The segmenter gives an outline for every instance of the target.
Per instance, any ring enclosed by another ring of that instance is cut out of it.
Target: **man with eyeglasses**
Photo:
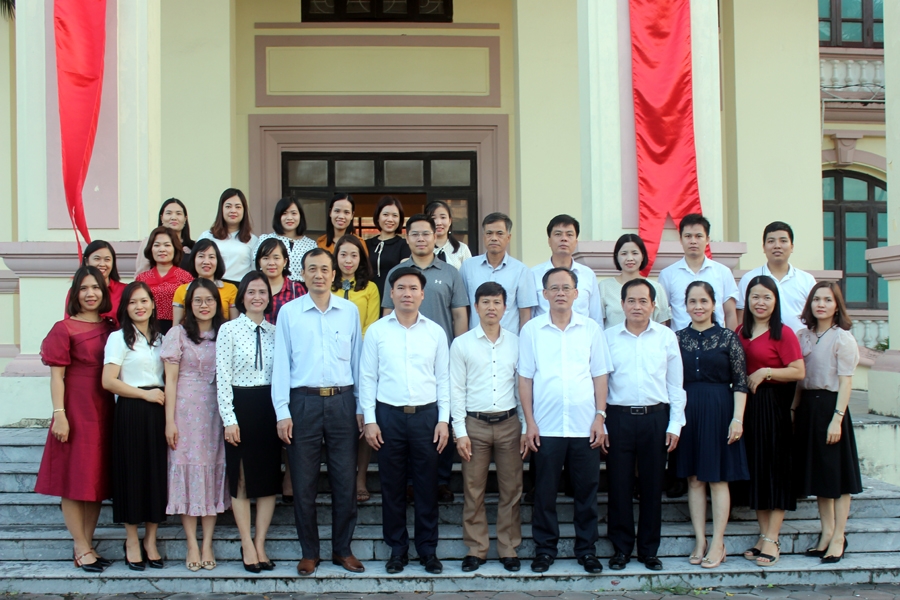
[[[579,294],[577,277],[570,269],[555,267],[546,272],[542,279],[543,295],[549,306],[549,311],[529,321],[521,330],[519,343],[519,392],[527,430],[522,450],[533,452],[537,469],[532,529],[536,555],[531,566],[533,572],[546,572],[553,563],[558,551],[559,528],[556,505],[563,464],[567,462],[571,471],[579,475],[572,480],[574,498],[575,556],[587,573],[597,574],[603,569],[595,552],[598,538],[597,492],[599,483],[600,448],[605,442],[604,424],[607,392],[607,374],[613,370],[602,327],[593,320],[574,311],[572,307]]]

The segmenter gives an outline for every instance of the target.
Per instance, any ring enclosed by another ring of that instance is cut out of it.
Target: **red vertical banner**
[[[667,216],[671,215],[676,224],[687,214],[701,212],[696,160],[693,107],[690,0],[630,0],[633,90],[636,136],[639,203],[639,234],[647,246],[649,262],[643,274],[649,273],[657,254]]]
[[[84,212],[83,189],[89,166],[96,134],[100,106],[104,64],[106,16],[106,0],[54,0],[54,22],[62,156],[62,173],[67,207],[81,255],[80,233],[85,242],[90,243],[90,235]]]

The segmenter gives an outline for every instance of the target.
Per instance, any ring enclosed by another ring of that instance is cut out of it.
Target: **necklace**
[[[834,325],[833,325],[827,329],[822,333],[820,335],[817,331],[815,334],[817,338],[816,346],[818,344],[825,335],[834,328]]]

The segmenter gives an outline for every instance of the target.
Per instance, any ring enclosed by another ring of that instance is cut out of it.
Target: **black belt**
[[[498,413],[494,412],[471,412],[467,411],[467,416],[492,424],[500,423],[517,414],[517,410],[513,408],[507,411]]]
[[[319,388],[315,387],[305,387],[301,386],[293,389],[305,395],[312,396],[328,397],[337,395],[345,392],[352,391],[353,387],[351,384],[347,386],[343,386],[323,387]]]
[[[415,414],[418,412],[435,407],[438,402],[434,402],[423,405],[413,406],[397,406],[378,401],[379,404],[393,410],[401,411],[406,414]]]
[[[667,403],[656,403],[658,404],[647,406],[631,406],[607,405],[607,411],[623,413],[637,416],[641,416],[661,411],[668,410],[669,406]]]

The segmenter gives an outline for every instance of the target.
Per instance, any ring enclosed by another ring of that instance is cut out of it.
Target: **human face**
[[[264,313],[270,301],[267,283],[260,279],[256,279],[249,284],[245,292],[243,300],[247,313],[258,315]]]
[[[346,231],[351,224],[354,214],[353,207],[349,200],[338,200],[333,204],[330,215],[331,221],[333,226],[336,231]]]
[[[285,234],[289,236],[296,235],[296,231],[300,223],[300,212],[295,204],[290,204],[281,216],[280,221]]]
[[[837,303],[834,297],[832,290],[826,287],[816,289],[811,304],[813,313],[817,320],[832,324],[837,310]]]
[[[407,240],[412,253],[419,257],[426,257],[434,253],[435,241],[435,234],[427,221],[417,221],[407,230]]]
[[[195,267],[200,278],[213,280],[217,265],[217,260],[216,251],[211,247],[194,254]]]
[[[222,206],[222,214],[225,222],[228,227],[238,229],[244,217],[244,207],[239,197],[236,195],[226,199]]]
[[[501,256],[506,253],[512,235],[507,230],[505,222],[500,221],[488,224],[484,228],[483,239],[487,253],[493,256]]]
[[[549,245],[553,254],[557,256],[570,256],[574,253],[577,242],[577,235],[574,225],[558,225],[551,230],[551,234],[548,240]]]
[[[194,292],[191,307],[194,318],[200,323],[211,321],[215,315],[216,309],[216,303],[215,298],[210,291],[204,288],[197,288]]]
[[[691,258],[698,258],[704,255],[709,239],[702,225],[698,224],[686,226],[681,234],[681,243],[686,257]]]
[[[764,251],[769,262],[775,264],[782,264],[788,261],[793,251],[793,244],[787,231],[774,231],[767,234],[764,243]]]
[[[396,233],[400,223],[399,210],[395,205],[386,205],[379,214],[378,218],[382,233],[387,234],[391,234]]]
[[[435,223],[435,233],[438,238],[443,238],[447,236],[452,226],[452,220],[448,211],[440,205],[431,215]]]
[[[184,228],[186,221],[186,216],[181,206],[174,202],[170,202],[163,210],[161,218],[161,224],[174,230],[180,233]]]
[[[319,293],[324,294],[329,293],[335,277],[332,261],[329,256],[323,254],[312,257],[306,257],[305,264],[302,274],[310,293]]]
[[[360,263],[359,249],[351,243],[345,243],[340,246],[337,255],[337,261],[343,277],[351,280],[355,275]]]
[[[704,325],[710,322],[715,309],[715,305],[706,290],[700,286],[694,286],[690,291],[687,297],[686,304],[686,308],[694,324],[700,325]]]
[[[417,312],[424,298],[424,289],[419,279],[413,275],[406,275],[396,280],[391,288],[390,294],[396,311],[401,313],[408,314]]]
[[[551,310],[565,311],[570,309],[578,295],[578,291],[576,286],[569,274],[562,272],[558,272],[551,275],[548,279],[547,286],[543,291],[544,297],[550,305]]]
[[[171,265],[174,258],[174,247],[171,238],[168,234],[158,234],[155,238],[151,250],[152,254],[157,265]]]
[[[283,276],[284,269],[287,262],[280,247],[276,246],[269,254],[261,257],[259,261],[260,269],[266,276],[270,280]]]
[[[650,297],[650,291],[647,285],[632,285],[627,291],[625,300],[622,302],[623,310],[625,314],[626,322],[634,326],[646,326],[655,307],[655,303]]]
[[[143,288],[137,288],[133,293],[128,304],[127,312],[132,322],[136,324],[140,324],[148,322],[155,306],[153,299],[147,293]]]
[[[106,283],[109,284],[109,278],[113,265],[113,259],[112,254],[108,248],[101,248],[91,254],[88,258],[87,265],[96,267],[102,274]]]
[[[643,259],[643,255],[637,244],[633,242],[626,242],[620,249],[617,255],[617,259],[623,273],[631,275],[639,271],[639,268]]]
[[[97,281],[93,276],[87,274],[82,281],[78,293],[78,299],[82,312],[91,312],[97,310],[103,298],[103,294]]]
[[[749,296],[749,305],[752,311],[754,318],[760,321],[766,321],[770,318],[774,311],[775,305],[775,294],[760,283],[751,288]]]
[[[482,326],[486,325],[492,327],[498,325],[506,310],[506,306],[501,295],[494,296],[482,296],[475,305],[475,309],[480,318],[480,322]]]

